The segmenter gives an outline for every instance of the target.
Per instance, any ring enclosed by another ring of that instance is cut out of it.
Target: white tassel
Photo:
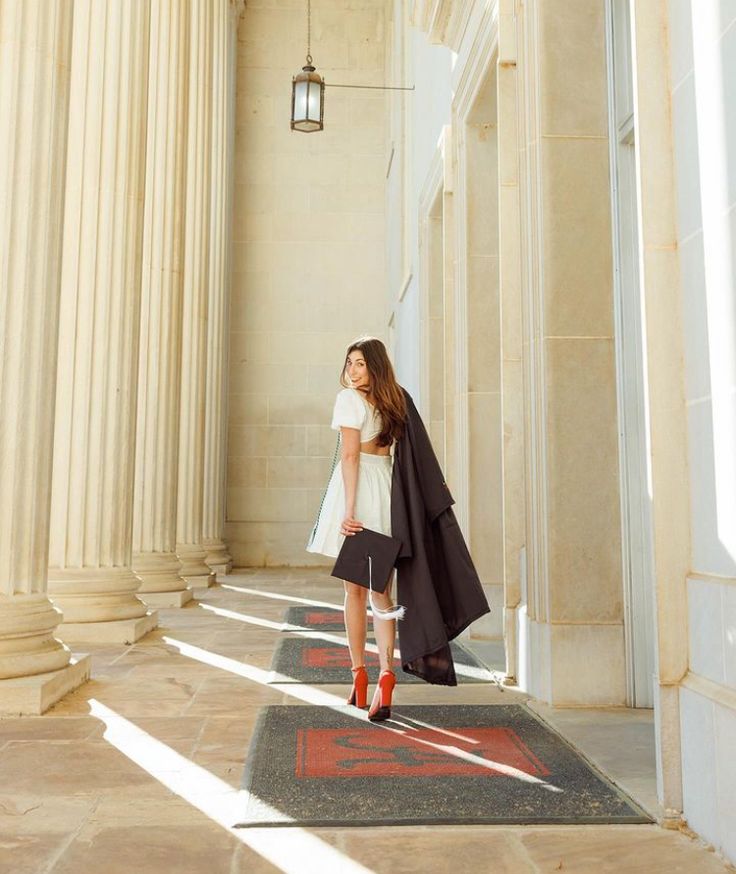
[[[377,607],[373,600],[372,593],[369,593],[370,604],[374,619],[389,620],[395,619],[400,620],[405,619],[406,608],[400,605],[396,605],[392,608],[385,610],[383,610]]]
[[[368,556],[369,568],[369,602],[374,619],[389,620],[401,620],[405,618],[406,608],[400,605],[396,605],[387,609],[383,609],[377,606],[373,600],[372,579],[372,560],[370,555]]]

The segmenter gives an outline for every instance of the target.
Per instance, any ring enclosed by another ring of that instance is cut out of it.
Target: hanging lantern
[[[304,132],[323,131],[324,101],[324,93],[326,84],[313,65],[311,53],[311,0],[307,0],[307,46],[306,63],[301,72],[292,78],[291,129]],[[330,83],[330,87],[406,91],[413,91],[415,87],[391,86],[357,85]]]
[[[307,0],[307,42],[306,65],[302,68],[302,72],[292,78],[291,129],[306,132],[319,131],[323,129],[324,99],[324,82],[313,66],[311,52],[311,0]]]
[[[302,68],[302,72],[292,78],[291,129],[306,132],[319,131],[323,129],[324,101],[324,93],[325,83],[312,64],[312,57],[307,55],[307,64]]]

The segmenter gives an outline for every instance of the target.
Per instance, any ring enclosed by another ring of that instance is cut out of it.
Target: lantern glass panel
[[[308,104],[308,91],[309,85],[308,81],[297,81],[294,86],[294,122],[307,118]]]
[[[319,83],[314,82],[310,82],[309,88],[307,117],[311,120],[319,122],[321,113],[320,114],[321,104],[321,88]]]

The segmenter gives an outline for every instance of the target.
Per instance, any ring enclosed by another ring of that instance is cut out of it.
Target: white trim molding
[[[411,24],[427,33],[431,42],[444,45],[454,51],[458,52],[466,31],[469,19],[475,3],[471,0],[414,0],[411,11]]]

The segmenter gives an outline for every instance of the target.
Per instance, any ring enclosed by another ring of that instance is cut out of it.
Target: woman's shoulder
[[[363,395],[356,389],[351,387],[347,387],[340,390],[337,395],[336,401],[340,402],[341,401],[353,404],[359,403],[363,404]]]
[[[356,389],[352,388],[343,388],[337,394],[335,401],[335,410],[343,410],[346,412],[351,411],[358,415],[364,415],[366,407],[362,394]]]
[[[337,395],[333,412],[332,427],[335,429],[341,426],[360,428],[362,427],[366,416],[366,407],[356,390],[348,387],[341,390]]]

